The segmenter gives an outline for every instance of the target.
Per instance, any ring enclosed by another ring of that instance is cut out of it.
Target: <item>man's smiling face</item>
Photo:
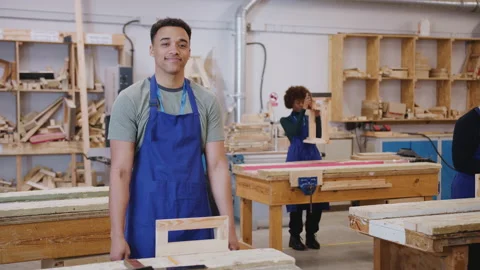
[[[166,73],[174,75],[184,70],[185,65],[190,57],[190,41],[187,33],[182,27],[167,26],[159,29],[156,34],[153,43],[150,47],[150,55],[154,57],[156,66]]]

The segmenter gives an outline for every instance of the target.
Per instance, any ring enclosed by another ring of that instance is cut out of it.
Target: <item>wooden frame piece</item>
[[[177,219],[156,220],[156,233],[155,256],[160,257],[190,254],[229,251],[228,243],[229,227],[228,228],[229,221],[228,216],[220,216],[216,217],[193,218]],[[206,240],[188,241],[174,242],[168,243],[168,237],[169,231],[205,229],[209,229],[214,227],[215,231],[215,239]]]
[[[88,119],[88,104],[86,83],[86,77],[84,35],[78,35],[77,45],[78,71],[78,86],[80,94],[80,100],[82,120],[82,125],[84,128],[82,128],[83,147],[83,151],[86,156],[90,147],[89,134],[89,128],[85,128],[89,126]],[[76,27],[77,33],[83,33],[82,4],[82,0],[75,0],[75,15]],[[90,186],[92,185],[91,162],[84,156],[83,160],[84,160],[85,177],[85,181],[86,185]]]
[[[330,144],[329,129],[329,119],[328,115],[330,112],[330,98],[326,98],[312,97],[312,109],[306,110],[309,117],[309,124],[308,122],[309,131],[308,138],[303,141],[304,143],[315,144]],[[316,133],[315,111],[320,110],[320,116],[322,128],[322,134],[321,138],[317,138]],[[317,101],[321,102],[319,110],[317,108]]]

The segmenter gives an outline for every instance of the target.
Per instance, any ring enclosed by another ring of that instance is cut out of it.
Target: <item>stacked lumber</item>
[[[90,142],[92,148],[101,147],[105,147],[105,99],[101,99],[97,101],[90,101],[88,106],[89,128]],[[76,131],[75,139],[78,141],[82,139],[82,126],[81,111],[79,111],[76,116],[76,127],[80,128]]]
[[[1,178],[0,179],[0,193],[7,192],[16,191],[16,188],[14,184],[15,181],[12,179],[11,181],[7,181]]]
[[[272,148],[272,125],[268,122],[258,123],[233,123],[226,128],[226,134],[225,147],[228,152],[243,151],[241,152],[264,151],[268,150]]]
[[[31,90],[54,89],[60,89],[65,90],[69,89],[69,76],[68,72],[69,68],[69,59],[65,57],[64,65],[57,74],[50,68],[48,68],[44,71],[36,72],[22,72],[28,79],[24,79],[20,81],[17,87],[14,87],[14,89],[23,90]],[[19,77],[22,78],[22,73]]]
[[[18,141],[19,139],[18,133],[16,131],[16,125],[12,122],[10,121],[6,118],[0,115],[0,143],[12,143]]]
[[[10,90],[15,89],[17,88],[16,73],[17,66],[15,62],[10,62],[6,60],[2,59],[0,59],[0,68],[3,69],[3,74],[1,78],[0,79],[0,89],[5,89]]]
[[[445,106],[441,106],[433,107],[428,109],[420,107],[419,105],[415,104],[414,112],[417,119],[445,119],[449,118],[449,111],[447,107]]]
[[[438,68],[434,69],[431,69],[430,72],[430,77],[433,78],[448,78],[448,70],[445,68]]]
[[[408,68],[392,68],[385,66],[384,66],[380,68],[380,70],[379,75],[383,77],[396,78],[408,78]]]
[[[431,68],[431,66],[430,66],[427,58],[419,52],[416,53],[415,68],[415,74],[417,78],[429,78],[429,72]]]
[[[85,182],[84,173],[83,163],[75,163],[75,167],[76,168],[72,169],[72,163],[70,163],[69,167],[64,174],[64,172],[56,172],[52,169],[44,166],[37,166],[30,170],[25,176],[23,180],[23,184],[20,191],[39,190],[46,190],[58,188],[62,188],[80,186],[87,186]],[[95,179],[96,173],[95,171],[92,171],[92,178]]]
[[[364,72],[357,68],[353,68],[349,69],[345,69],[344,71],[344,74],[345,78],[370,78],[371,76],[371,75]]]
[[[21,137],[21,142],[30,142],[33,144],[45,142],[55,141],[62,140],[66,139],[65,132],[62,126],[58,124],[51,118],[61,106],[64,99],[63,97],[60,97],[47,107],[43,111],[39,113],[34,111],[27,114],[21,117],[21,123],[19,132]]]

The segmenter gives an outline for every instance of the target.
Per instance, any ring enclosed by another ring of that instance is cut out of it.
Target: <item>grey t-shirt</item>
[[[150,82],[148,78],[137,82],[120,92],[113,105],[110,119],[108,140],[116,140],[134,142],[136,152],[139,150],[143,142],[146,126],[149,116]],[[190,83],[200,115],[202,143],[203,152],[207,142],[224,141],[224,136],[223,118],[220,106],[213,92],[191,81]],[[166,114],[178,115],[180,111],[182,93],[182,89],[167,89],[160,86],[163,106]],[[184,112],[185,114],[193,112],[187,94]],[[160,105],[157,109],[160,110]]]

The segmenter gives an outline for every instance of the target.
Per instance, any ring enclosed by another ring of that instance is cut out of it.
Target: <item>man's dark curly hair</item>
[[[292,109],[295,100],[304,100],[309,93],[310,93],[308,89],[302,86],[290,86],[292,87],[288,88],[284,96],[284,100],[286,108],[291,109]]]
[[[163,27],[171,26],[176,27],[180,27],[184,29],[187,33],[190,40],[191,38],[191,29],[189,25],[184,21],[182,19],[174,18],[164,18],[166,19],[161,19],[156,22],[156,23],[152,25],[150,33],[151,39],[152,44],[154,39],[154,38],[159,29]]]

